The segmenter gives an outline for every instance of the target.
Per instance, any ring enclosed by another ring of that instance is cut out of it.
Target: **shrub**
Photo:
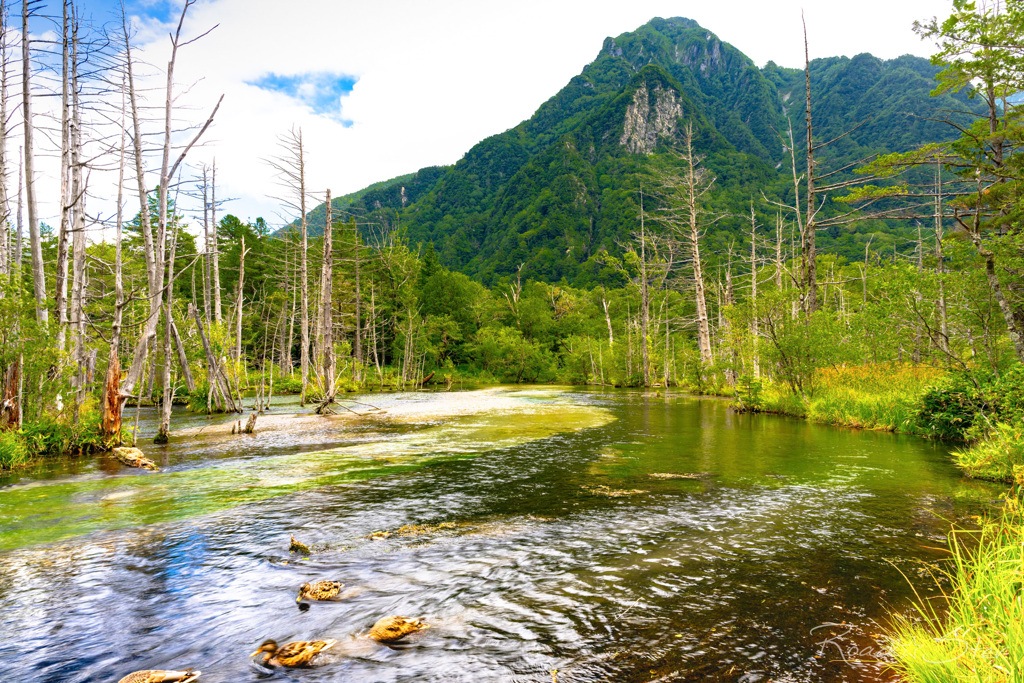
[[[969,374],[961,372],[951,374],[935,385],[928,388],[923,394],[920,400],[916,420],[919,430],[925,434],[940,438],[965,441],[970,439],[979,417],[991,411],[992,407]]]
[[[24,437],[21,433],[14,431],[4,431],[0,433],[0,469],[11,469],[22,464],[28,460],[28,449]]]

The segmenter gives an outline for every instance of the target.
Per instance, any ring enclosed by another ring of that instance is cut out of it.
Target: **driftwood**
[[[143,455],[142,451],[137,448],[127,447],[115,447],[112,452],[115,457],[122,463],[128,466],[145,469],[153,471],[158,471],[159,469],[155,463]]]
[[[255,434],[255,426],[258,414],[257,412],[250,413],[250,415],[242,432],[246,434]]]

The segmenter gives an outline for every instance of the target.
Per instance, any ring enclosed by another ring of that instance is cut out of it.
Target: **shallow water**
[[[109,681],[143,668],[200,668],[203,681],[256,681],[264,675],[245,658],[261,641],[332,637],[340,641],[317,669],[273,675],[283,681],[544,681],[589,681],[888,681],[876,635],[888,608],[906,609],[912,593],[904,574],[926,593],[937,592],[927,566],[941,558],[948,526],[984,512],[1000,488],[960,478],[940,444],[888,434],[840,430],[772,416],[732,415],[724,402],[620,391],[595,392],[541,388],[358,397],[385,410],[330,418],[295,414],[294,401],[260,418],[255,436],[229,434],[232,419],[178,415],[169,447],[142,446],[163,471],[141,474],[104,457],[52,463],[0,479],[0,655],[9,681]],[[399,647],[382,647],[359,638],[377,618],[393,614],[422,617],[433,626]],[[297,585],[318,578],[341,579],[353,595],[344,601],[296,610]],[[308,556],[287,552],[292,534],[318,551]],[[143,434],[155,431],[152,415],[142,412]],[[408,533],[394,532],[405,525],[424,525]]]

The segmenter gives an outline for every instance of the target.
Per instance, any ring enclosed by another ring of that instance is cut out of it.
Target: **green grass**
[[[11,431],[0,432],[0,470],[9,469],[23,465],[29,459],[29,452],[24,437],[20,433]]]
[[[771,384],[763,390],[761,408],[766,411],[803,417],[816,422],[861,428],[915,433],[919,397],[941,374],[931,367],[887,363],[819,369],[814,381],[815,393],[805,398],[795,394],[780,384]]]
[[[977,546],[969,547],[970,539],[961,537],[969,532],[954,532],[951,536],[952,556],[948,572],[953,587],[938,604],[923,600],[919,601],[913,614],[897,616],[889,638],[889,650],[896,660],[895,669],[910,683],[1024,683],[1024,518],[1019,501],[1010,501],[1001,519],[984,524]]]
[[[1024,485],[1024,422],[1018,422],[1014,424],[998,423],[992,426],[987,437],[966,448],[955,452],[954,456],[958,465],[967,474],[972,477]]]

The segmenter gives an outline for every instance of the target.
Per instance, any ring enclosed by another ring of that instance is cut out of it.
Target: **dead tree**
[[[683,149],[674,155],[681,168],[680,172],[664,174],[661,180],[666,202],[664,209],[665,221],[670,231],[683,246],[691,263],[693,287],[697,318],[696,322],[698,342],[701,363],[706,366],[713,364],[710,326],[706,296],[706,286],[700,250],[701,235],[708,225],[715,222],[718,218],[708,216],[703,206],[704,198],[712,189],[715,179],[700,164],[703,158],[694,153],[692,123],[688,122],[684,130]]]
[[[331,194],[329,188],[326,192],[326,219],[324,231],[322,274],[322,311],[321,315],[322,327],[324,393],[321,399],[318,411],[334,402],[335,384],[335,362],[333,348],[333,319],[332,300],[333,278],[333,222],[332,217]]]
[[[172,139],[173,75],[178,49],[191,43],[209,32],[181,43],[181,30],[188,8],[197,0],[185,0],[176,31],[171,36],[171,55],[168,63],[164,123],[163,149],[158,197],[158,244],[163,244],[168,232],[168,192],[170,183],[188,152],[211,125],[223,99],[221,95],[210,116],[195,136],[182,151],[172,166],[170,162]],[[170,351],[173,323],[172,312],[173,275],[176,240],[173,235],[167,265],[166,285],[163,296],[165,325],[164,344],[163,397],[160,424],[155,441],[163,443],[168,442],[173,394],[170,378]]]
[[[125,397],[121,392],[120,382],[121,378],[119,347],[120,343],[124,302],[122,271],[123,186],[124,178],[126,143],[125,127],[126,115],[125,89],[122,83],[121,136],[119,162],[119,175],[115,229],[115,302],[108,359],[108,366],[104,386],[101,431],[108,446],[120,445],[122,407]]]
[[[310,331],[309,322],[308,259],[308,230],[306,210],[305,159],[303,139],[301,129],[293,129],[279,137],[280,156],[265,160],[275,173],[279,184],[285,192],[279,199],[289,210],[299,212],[300,239],[298,292],[300,299],[300,336],[301,340],[300,357],[300,368],[302,387],[299,402],[304,405],[306,398],[306,386],[309,374]]]
[[[31,104],[31,70],[29,17],[41,4],[41,0],[23,0],[22,7],[22,87],[25,187],[30,237],[31,262],[37,321],[45,325],[49,321],[48,309],[46,302],[46,288],[40,231],[35,190],[35,170],[33,137],[34,123]]]

